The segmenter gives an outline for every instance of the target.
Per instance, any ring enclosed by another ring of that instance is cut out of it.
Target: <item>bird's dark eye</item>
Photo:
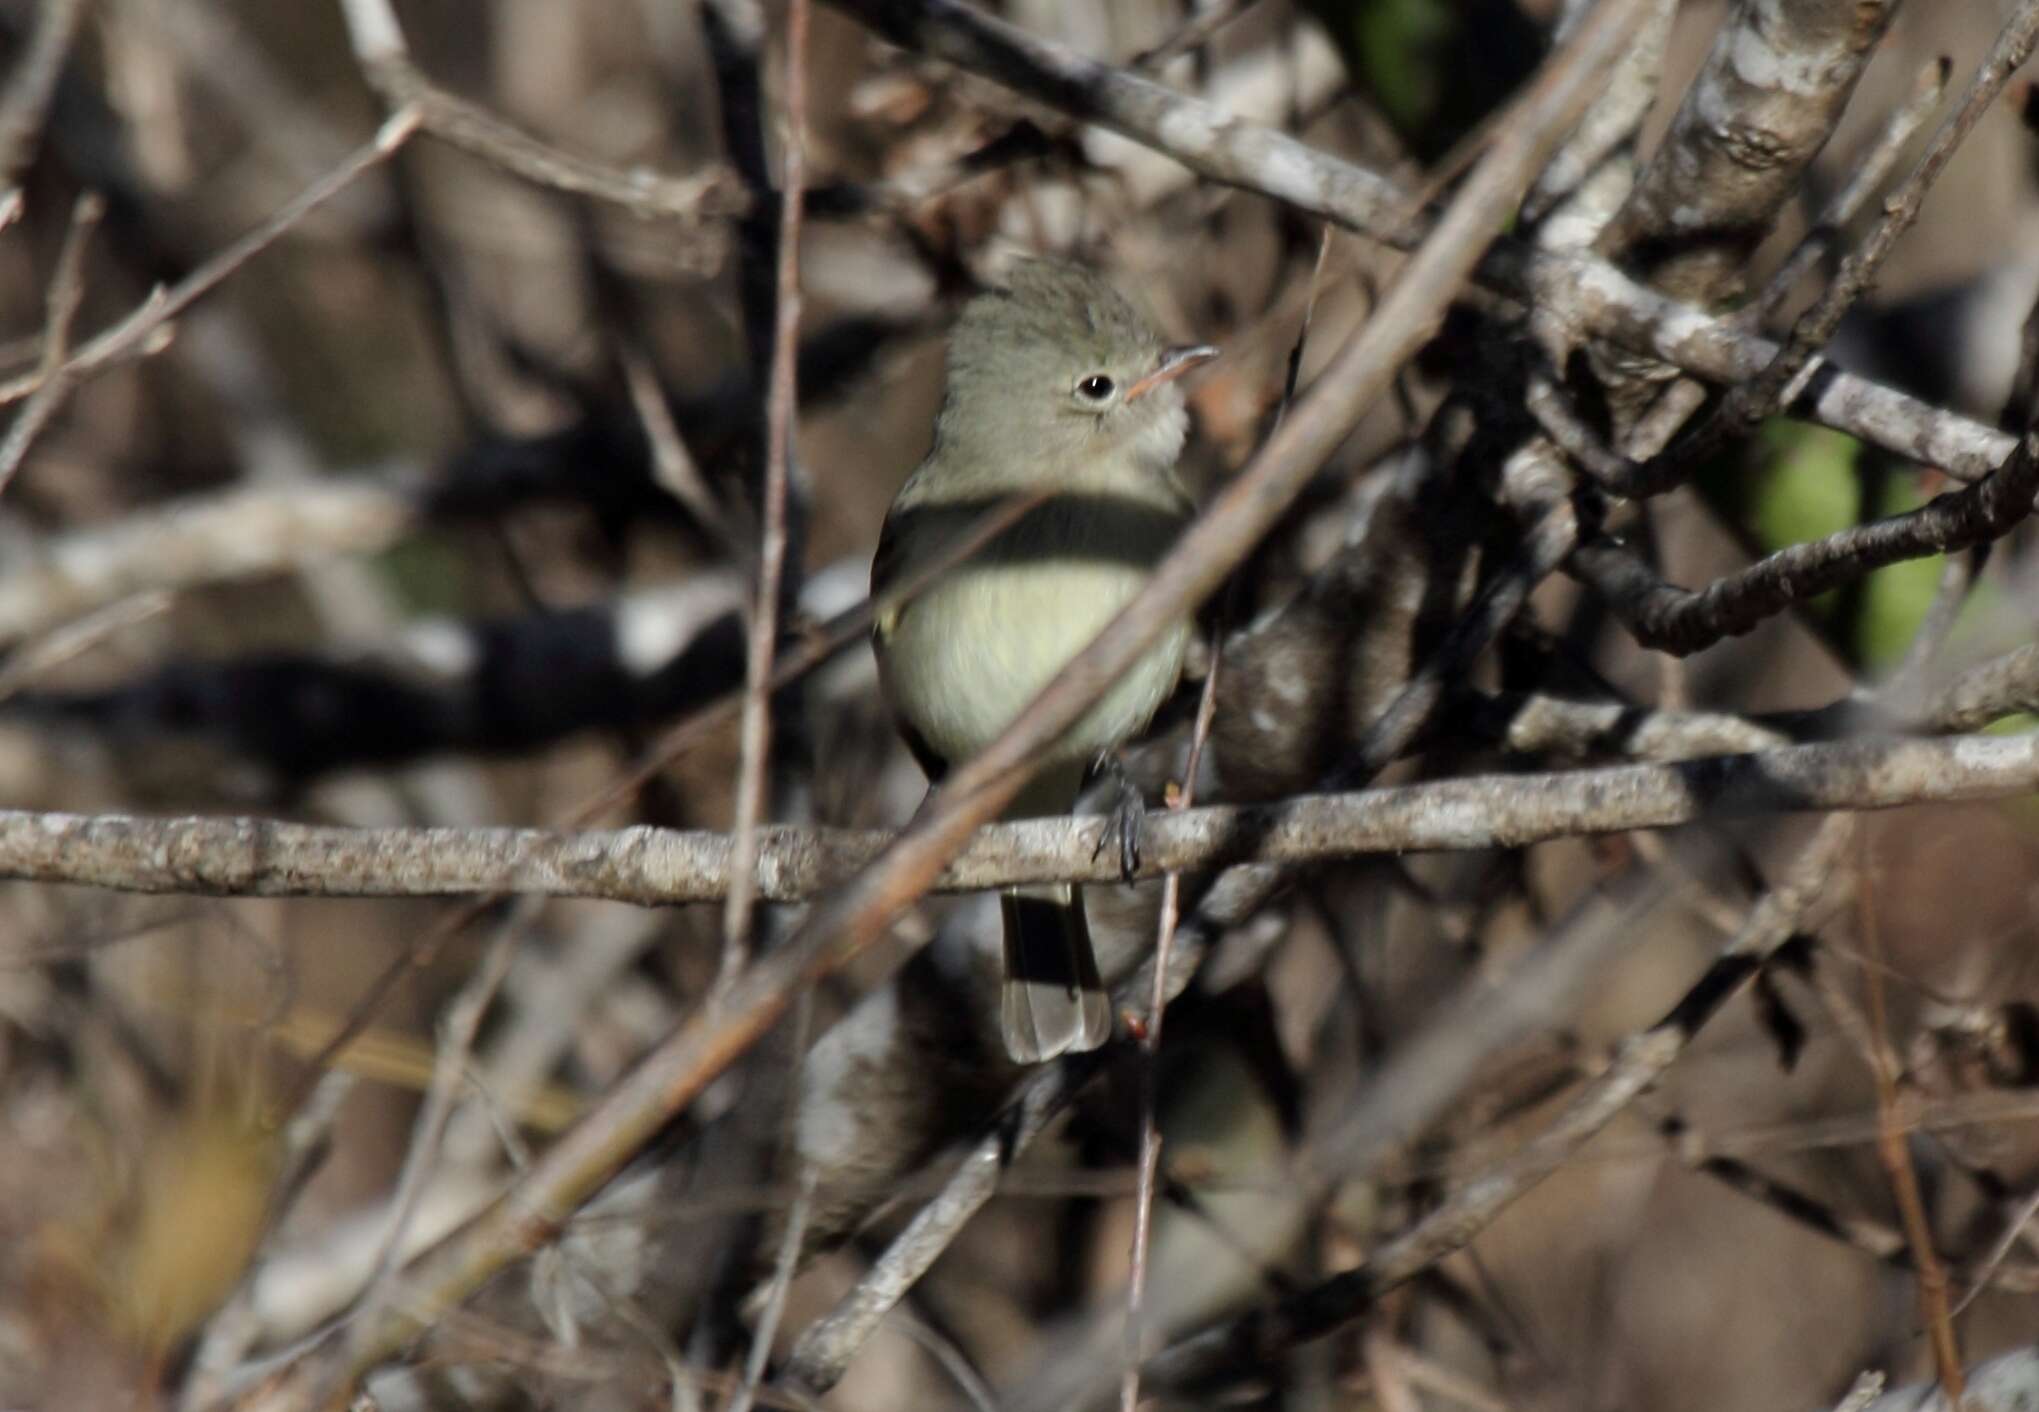
[[[1102,401],[1111,396],[1115,389],[1115,384],[1110,377],[1100,374],[1093,374],[1080,381],[1077,386],[1077,391],[1086,398],[1093,401]]]

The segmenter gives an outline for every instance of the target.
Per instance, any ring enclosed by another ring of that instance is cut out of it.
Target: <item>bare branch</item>
[[[2001,798],[2031,790],[2039,776],[2039,736],[1825,742],[1669,764],[1640,764],[1557,774],[1476,776],[1343,794],[1304,796],[1265,806],[1211,806],[1156,815],[1146,826],[1138,876],[1381,853],[1514,847],[1550,839],[1672,827],[1701,819],[1797,812],[1896,808],[1919,803]],[[0,811],[0,877],[141,891],[227,896],[445,896],[484,893],[584,897],[651,905],[718,900],[727,893],[731,847],[729,834],[640,828],[562,834],[538,829],[346,829],[259,819],[155,819]],[[1119,862],[1099,849],[1108,824],[1095,818],[1015,821],[986,827],[928,880],[939,891],[974,891],[1024,882],[1116,880]],[[897,842],[883,832],[768,827],[759,831],[758,893],[776,902],[821,896]]]
[[[724,912],[724,945],[717,987],[729,984],[749,958],[757,827],[764,810],[771,731],[771,691],[779,605],[788,547],[788,489],[797,398],[796,363],[801,306],[799,256],[805,177],[806,107],[806,57],[810,10],[807,0],[792,0],[787,29],[786,135],[780,211],[774,333],[769,363],[769,393],[766,417],[766,459],[757,575],[751,602],[734,830],[732,881]]]
[[[1738,286],[1750,255],[1828,137],[1898,5],[1892,0],[1790,0],[1786,3],[1740,4],[1731,11],[1635,192],[1598,243],[1601,252],[1664,293],[1704,305]]]
[[[1603,536],[1584,541],[1573,553],[1568,568],[1597,591],[1643,645],[1685,656],[1728,637],[1742,634],[1793,605],[1887,565],[1984,544],[2002,536],[2030,514],[2039,484],[2039,432],[2030,432],[2001,468],[1973,486],[1945,493],[1917,509],[1781,550],[1739,572],[1692,592],[1663,583],[1635,552]]]
[[[1730,385],[1756,375],[1776,357],[1778,344],[1744,333],[1733,318],[1713,318],[1643,287],[1603,262],[1554,253],[1523,259],[1504,246],[1495,255],[1532,286],[1541,305],[1574,322],[1579,329],[1655,357],[1714,383]],[[1982,478],[2001,463],[2016,443],[2013,436],[1823,363],[1787,411],[1969,482]]]
[[[47,293],[39,385],[0,441],[0,494],[4,494],[37,436],[57,412],[79,375],[65,365],[71,349],[72,324],[83,296],[83,262],[85,249],[104,212],[104,202],[96,193],[87,193],[78,197]]]

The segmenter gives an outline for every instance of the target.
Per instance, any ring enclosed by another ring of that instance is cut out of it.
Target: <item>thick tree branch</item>
[[[1746,0],[1732,11],[1633,194],[1599,241],[1600,251],[1669,296],[1707,304],[1739,284],[1755,246],[1767,235],[1776,212],[1797,188],[1802,173],[1827,140],[1898,5],[1893,0]]]
[[[1897,8],[1894,0],[1764,0],[1737,4],[1725,18],[1666,135],[1621,211],[1600,234],[1596,250],[1652,287],[1695,306],[1711,310],[1741,291],[1750,258],[1837,124],[1864,68]],[[1703,388],[1669,368],[1590,346],[1619,447],[1632,455],[1654,456],[1705,398]],[[1680,459],[1658,474],[1667,483],[1678,480],[1691,463]]]

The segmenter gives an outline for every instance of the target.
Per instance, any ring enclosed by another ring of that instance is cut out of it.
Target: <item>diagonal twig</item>
[[[121,321],[86,342],[51,374],[35,371],[0,384],[0,405],[30,397],[50,378],[82,379],[118,362],[155,353],[166,345],[169,323],[328,201],[396,153],[419,130],[419,113],[405,107],[384,122],[373,139],[354,150],[345,161],[316,180],[247,233],[225,247],[174,285],[157,288]]]
[[[1873,142],[1822,211],[1814,225],[1773,274],[1744,315],[1752,327],[1765,316],[1777,312],[1803,278],[1828,257],[1845,230],[1890,175],[1907,146],[1943,98],[1953,64],[1942,55],[1922,67],[1904,101],[1889,114]]]
[[[0,494],[4,494],[35,440],[61,406],[80,375],[68,365],[73,323],[83,296],[83,260],[88,241],[104,214],[104,200],[90,191],[77,198],[47,293],[39,384],[0,442]]]

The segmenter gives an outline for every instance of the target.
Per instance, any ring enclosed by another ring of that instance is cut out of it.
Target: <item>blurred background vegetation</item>
[[[546,823],[607,784],[674,707],[424,753],[351,754],[363,715],[330,681],[274,703],[223,664],[392,662],[387,644],[428,619],[500,634],[740,568],[754,534],[760,329],[744,276],[772,259],[754,221],[663,224],[533,186],[447,146],[419,140],[225,282],[156,354],[80,385],[0,503],[0,579],[73,535],[152,516],[191,497],[358,480],[430,488],[438,508],[381,551],[190,591],[47,672],[0,714],[0,807],[271,814],[339,823]],[[189,1374],[196,1336],[246,1275],[288,1156],[276,1109],[371,980],[442,916],[425,902],[201,901],[0,884],[0,1403],[57,1408],[165,1403]],[[1670,1120],[1848,1217],[1894,1226],[1860,1056],[1808,988],[1771,998],[1805,1034],[1783,1063],[1775,1011],[1739,1003],[1644,1104],[1440,1270],[1261,1390],[1267,1406],[1383,1406],[1381,1338],[1459,1389],[1419,1382],[1421,1405],[1799,1409],[1835,1399],[1864,1365],[1922,1375],[1909,1274],[1681,1162]],[[826,7],[814,14],[800,429],[800,628],[855,597],[888,499],[925,448],[953,308],[1017,249],[1067,251],[1109,266],[1173,331],[1228,350],[1194,395],[1197,473],[1208,482],[1241,465],[1273,414],[1320,235],[1308,221],[881,43]],[[1460,985],[1492,973],[1631,857],[1616,841],[1333,868],[1271,920],[1246,969],[1214,967],[1171,1023],[1163,1110],[1173,1176],[1205,1202],[1159,1214],[1157,1269],[1233,1302],[1338,1266],[1542,1114],[1556,1091],[1679,996],[1719,940],[1703,899],[1674,886],[1630,923],[1648,930],[1565,1027],[1513,1052],[1391,1174],[1317,1213],[1289,1210],[1283,1158]],[[97,0],[88,6],[15,222],[0,238],[0,372],[34,367],[47,287],[77,194],[100,191],[109,211],[86,251],[80,333],[112,323],[332,167],[382,119],[334,5],[233,0]],[[1975,1017],[2008,1033],[2038,997],[2030,951],[2039,822],[2024,808],[1912,809],[1868,829],[1899,1034],[1927,1105],[1994,1088],[2017,1101],[1916,1139],[1937,1233],[1951,1252],[1976,1254],[2006,1203],[2039,1183],[2032,1071],[1976,1059]],[[1552,0],[1258,0],[1161,75],[1414,182],[1468,143],[1545,54]],[[780,6],[765,5],[764,114],[732,112],[692,0],[474,0],[401,9],[417,63],[431,79],[571,153],[679,176],[732,157],[731,133],[762,143],[777,171]],[[1022,1407],[1058,1357],[1117,1337],[1131,1192],[1131,1097],[1108,1085],[1024,1166],[925,1283],[912,1310]],[[2035,144],[2001,112],[1968,142],[1838,351],[1841,361],[1987,419],[2001,406],[2039,274]],[[704,994],[715,973],[719,911],[562,903],[518,910],[519,956],[481,1052],[583,967],[547,1065],[494,1116],[540,1144]],[[345,1293],[315,1268],[391,1191],[433,1063],[436,1019],[487,943],[480,927],[416,971],[340,1061],[326,1145],[272,1240],[257,1342],[283,1345]],[[1760,552],[1924,501],[1940,483],[1831,432],[1778,422],[1663,505],[1654,530],[1673,579],[1695,584]],[[1687,702],[1746,712],[1823,705],[1901,656],[1939,577],[1933,560],[1903,565],[1692,659],[1676,686]],[[780,816],[874,827],[902,822],[921,793],[857,652],[785,722]],[[1451,383],[1428,365],[1343,448],[1247,585],[1243,616],[1280,601],[1339,544],[1353,505]],[[1917,3],[1903,12],[1802,198],[1757,263],[1786,250],[1925,60],[1947,52],[1964,72],[1995,31],[1994,5]],[[1121,62],[1163,40],[1185,17],[1175,0],[1010,0],[1008,19]],[[735,733],[708,740],[608,820],[727,826]],[[1664,667],[1558,582],[1534,610],[1597,679],[1655,701]],[[952,1376],[914,1340],[881,1335],[828,1403],[849,1410],[951,1405]],[[1393,260],[1345,234],[1333,239],[1303,377],[1362,321]],[[1962,661],[2030,638],[2031,555],[1994,564],[1955,640]],[[661,487],[631,370],[655,387],[723,522],[675,506]],[[946,910],[932,902],[816,1000],[816,1033],[894,969]],[[1991,1292],[1960,1319],[1971,1357],[2032,1339],[2033,1294]],[[486,1122],[447,1155],[442,1226],[506,1169]],[[1726,8],[1694,0],[1680,7],[1657,134]],[[853,1245],[797,1284],[788,1329],[822,1312],[861,1267]],[[542,701],[567,672],[546,647],[493,689]],[[1788,822],[1731,837],[1761,867],[1802,831]],[[38,7],[4,0],[5,69],[18,61]]]

